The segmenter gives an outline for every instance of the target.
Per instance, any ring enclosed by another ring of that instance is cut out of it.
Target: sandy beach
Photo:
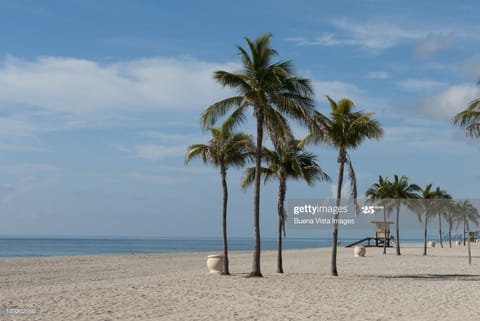
[[[231,277],[208,274],[206,266],[206,253],[181,253],[167,254],[26,258],[0,258],[0,301],[3,308],[0,320],[43,320],[56,321],[75,320],[102,321],[140,320],[325,320],[480,320],[478,300],[480,293],[480,246],[472,244],[473,263],[468,265],[465,247],[443,248],[436,247],[429,250],[429,256],[423,258],[420,245],[413,245],[403,248],[403,256],[397,257],[391,247],[385,257],[380,248],[368,248],[366,257],[354,257],[352,249],[339,248],[338,266],[340,276],[336,278],[329,276],[330,249],[287,250],[284,254],[285,275],[275,274],[275,251],[265,251],[262,255],[263,278],[246,278],[251,262],[251,252],[231,252]]]

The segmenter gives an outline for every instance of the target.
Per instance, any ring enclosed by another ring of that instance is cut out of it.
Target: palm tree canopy
[[[369,200],[377,204],[383,205],[389,215],[393,209],[393,204],[392,200],[393,196],[392,189],[392,184],[388,177],[379,176],[378,182],[374,183],[366,192],[366,195]]]
[[[391,182],[390,182],[388,177],[385,177],[379,176],[378,182],[374,183],[366,192],[366,196],[371,199],[374,200],[389,198],[391,198]]]
[[[480,97],[471,101],[468,106],[465,110],[455,115],[452,121],[454,125],[461,127],[465,129],[467,135],[476,138],[480,137]]]
[[[457,228],[462,223],[472,223],[476,226],[480,226],[480,216],[477,208],[468,200],[464,200],[456,202],[456,212],[454,216],[455,216],[457,223]]]
[[[418,185],[414,184],[410,184],[408,181],[408,177],[404,176],[400,178],[395,174],[392,182],[392,198],[399,199],[417,199],[420,197],[418,193],[422,190]]]
[[[291,118],[306,124],[311,123],[312,115],[314,110],[313,103],[313,91],[309,80],[294,75],[293,66],[290,61],[282,61],[274,62],[273,60],[277,53],[270,45],[272,36],[268,34],[264,34],[253,40],[246,38],[247,48],[236,46],[242,60],[242,70],[237,72],[219,71],[214,72],[214,79],[224,87],[234,88],[237,92],[237,96],[226,98],[209,106],[201,116],[202,126],[206,128],[213,126],[217,120],[227,115],[226,125],[232,128],[242,123],[247,119],[246,113],[249,108],[253,108],[255,116],[268,131],[275,145],[275,140],[289,140],[293,137],[287,122],[287,118]]]
[[[347,153],[347,149],[355,149],[366,139],[380,139],[384,133],[379,122],[373,118],[373,113],[356,112],[352,111],[355,106],[354,102],[348,98],[344,98],[336,102],[327,95],[331,110],[330,117],[325,116],[321,113],[315,110],[314,120],[315,120],[310,132],[301,142],[302,146],[311,142],[316,143],[327,143],[339,149],[339,155],[338,162],[347,163],[349,174],[353,199],[356,200],[357,196],[356,175],[351,161]]]
[[[317,111],[315,117],[318,131],[313,130],[311,135],[306,137],[306,142],[312,141],[315,142],[325,142],[338,148],[349,149],[355,149],[366,139],[380,139],[384,133],[379,122],[373,118],[373,113],[365,113],[361,111],[356,112],[352,111],[355,106],[354,102],[346,97],[336,102],[327,95],[331,110],[330,117],[327,117]]]
[[[194,158],[199,158],[205,163],[210,163],[217,167],[221,167],[223,166],[226,171],[229,167],[242,167],[248,159],[252,158],[253,154],[254,146],[251,135],[233,132],[226,126],[222,126],[218,128],[209,128],[212,137],[207,144],[194,144],[189,146],[186,154],[185,161],[187,163]]]
[[[308,185],[312,185],[318,181],[331,181],[330,177],[323,171],[316,161],[316,156],[310,152],[299,146],[299,141],[293,140],[282,146],[277,146],[277,150],[271,150],[265,147],[263,149],[263,157],[267,164],[267,167],[262,167],[261,170],[265,183],[272,179],[278,179],[282,177],[305,181]],[[247,187],[253,183],[255,175],[255,167],[247,169],[242,181],[242,187]]]
[[[442,212],[445,212],[447,209],[449,201],[452,197],[444,190],[437,186],[434,190],[432,184],[427,184],[424,189],[422,189],[420,195],[422,199],[423,210],[425,211],[426,215],[435,215]]]

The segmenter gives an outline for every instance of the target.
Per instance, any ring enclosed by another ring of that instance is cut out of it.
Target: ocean
[[[26,257],[59,256],[100,255],[141,253],[190,252],[218,252],[223,250],[222,240],[217,238],[61,238],[31,237],[21,238],[9,237],[0,239],[0,257]],[[331,246],[331,239],[293,238],[286,237],[283,244],[283,249],[297,249],[323,247]],[[254,241],[250,238],[230,238],[229,243],[229,250],[233,251],[242,250],[252,250]],[[277,245],[276,238],[262,238],[262,250],[275,250]],[[340,241],[340,245],[356,241],[353,239],[344,239]],[[408,240],[412,242],[421,240]]]

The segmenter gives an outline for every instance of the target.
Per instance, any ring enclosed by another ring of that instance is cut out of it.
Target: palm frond
[[[244,96],[233,96],[235,97],[230,97],[222,100],[211,105],[202,113],[201,118],[202,127],[205,129],[214,126],[217,120],[225,116],[228,112],[234,108],[241,108],[249,104],[246,100]]]

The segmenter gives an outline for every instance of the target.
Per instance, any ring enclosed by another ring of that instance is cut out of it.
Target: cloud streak
[[[128,110],[185,110],[202,108],[229,93],[212,80],[212,72],[219,69],[234,70],[238,69],[237,65],[230,63],[223,64],[203,62],[187,58],[157,58],[141,59],[103,64],[92,60],[60,57],[43,57],[30,61],[8,56],[0,66],[0,103],[33,107],[64,114],[82,115],[100,112],[116,112]]]

